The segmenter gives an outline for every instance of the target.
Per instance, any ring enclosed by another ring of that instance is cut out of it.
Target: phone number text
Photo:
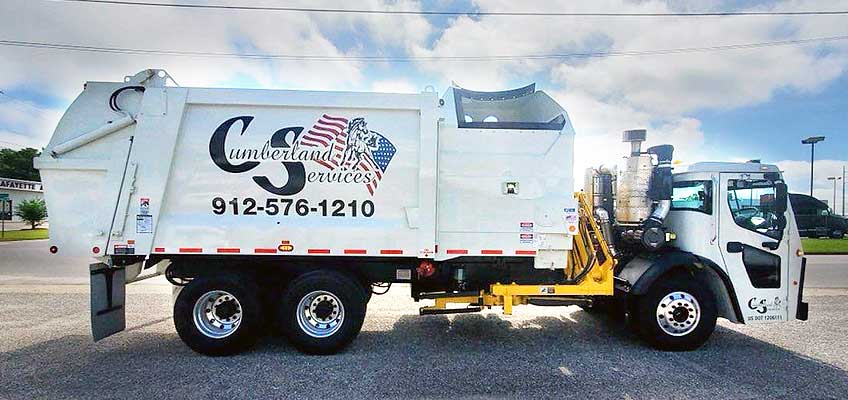
[[[236,215],[257,215],[261,213],[271,216],[279,215],[286,216],[295,215],[302,216],[315,215],[327,217],[373,217],[375,210],[374,203],[370,200],[360,201],[356,200],[346,201],[338,199],[334,200],[325,199],[311,203],[306,199],[276,198],[268,198],[263,201],[252,198],[237,198],[225,199],[221,197],[214,197],[211,203],[213,213],[217,215],[231,214]]]

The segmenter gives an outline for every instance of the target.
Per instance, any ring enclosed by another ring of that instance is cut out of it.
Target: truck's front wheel
[[[637,306],[638,320],[638,330],[642,338],[653,346],[662,350],[683,351],[696,349],[706,342],[714,330],[717,316],[715,301],[710,292],[693,280],[682,277],[673,277],[655,282],[645,295],[639,298]]]
[[[367,302],[364,289],[354,278],[339,272],[322,270],[312,272],[299,276],[288,285],[282,297],[278,315],[278,324],[293,345],[301,351],[312,354],[332,354],[338,352],[351,342],[358,334],[364,321]]]
[[[193,350],[203,354],[216,356],[234,354],[246,349],[254,343],[261,324],[260,317],[260,302],[257,297],[257,290],[248,282],[234,276],[210,276],[195,278],[181,290],[174,304],[174,325],[181,339]]]

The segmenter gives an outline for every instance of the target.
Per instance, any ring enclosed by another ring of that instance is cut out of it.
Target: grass
[[[842,239],[820,239],[802,238],[802,248],[806,254],[848,254],[848,238]]]
[[[0,238],[0,241],[9,241],[26,240],[47,239],[49,230],[41,228],[33,229],[6,231],[2,238]]]

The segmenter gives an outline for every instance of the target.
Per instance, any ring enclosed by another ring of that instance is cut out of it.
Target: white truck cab
[[[667,221],[668,226],[676,235],[675,246],[681,250],[689,252],[712,262],[732,285],[736,298],[722,316],[737,322],[756,323],[806,319],[807,305],[801,301],[805,260],[791,207],[785,200],[786,194],[780,171],[776,166],[756,162],[742,163],[707,162],[694,164],[684,172],[674,174],[672,205]],[[782,214],[779,200],[784,202],[786,210]]]

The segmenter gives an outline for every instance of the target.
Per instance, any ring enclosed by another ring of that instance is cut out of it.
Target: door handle
[[[762,247],[772,250],[777,250],[779,247],[779,242],[763,242],[762,245]]]
[[[727,252],[730,253],[741,253],[743,250],[743,244],[739,242],[728,242],[726,246]]]

